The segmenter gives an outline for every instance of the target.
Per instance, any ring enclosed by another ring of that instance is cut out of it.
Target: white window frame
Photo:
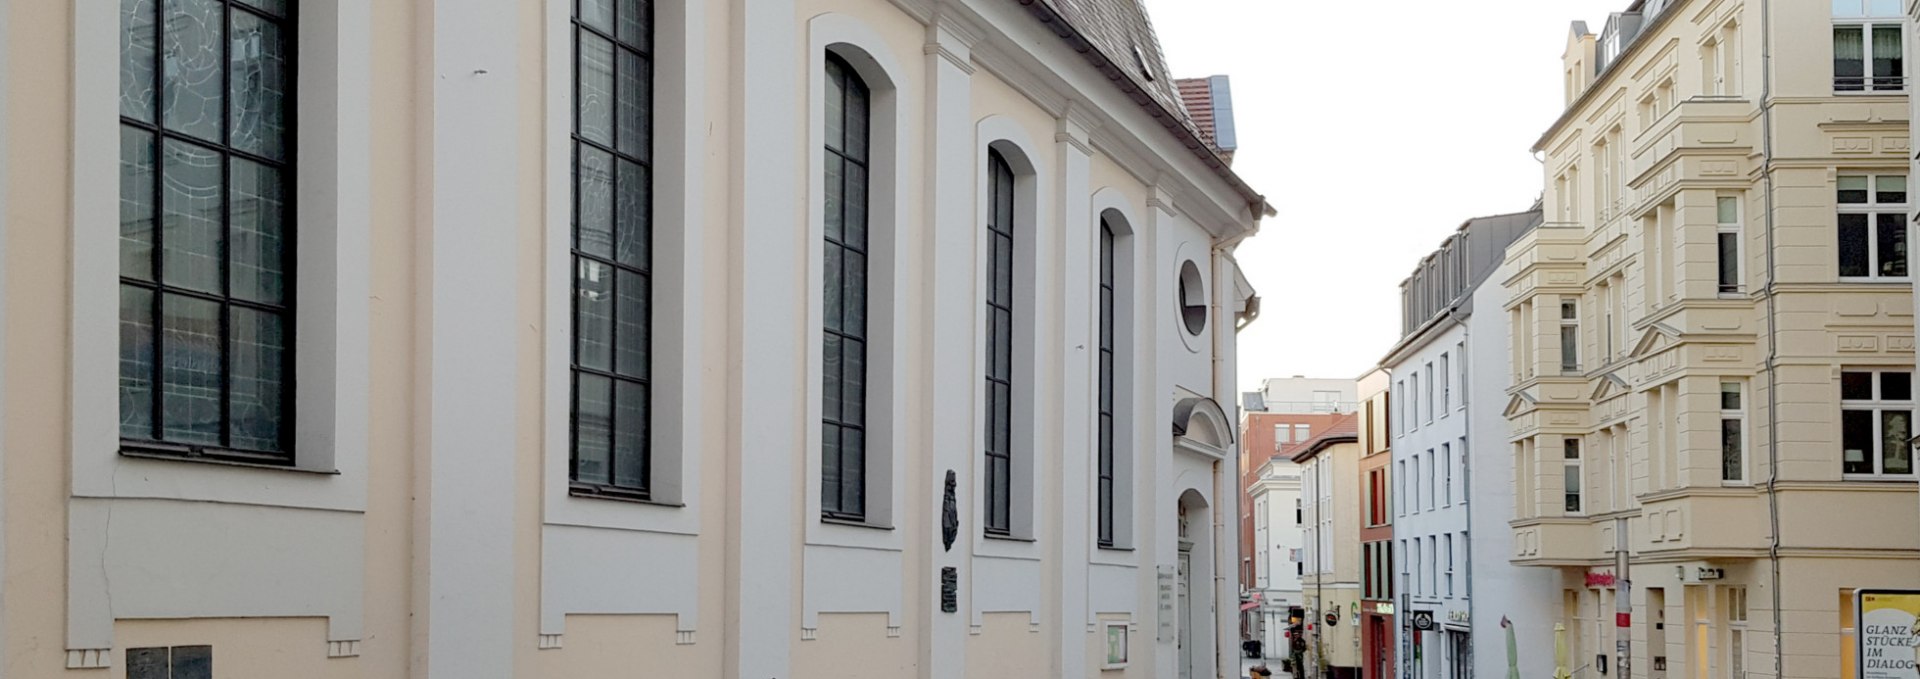
[[[1839,262],[1835,261],[1837,279],[1844,282],[1911,282],[1914,263],[1912,243],[1913,239],[1912,224],[1906,217],[1911,201],[1910,194],[1907,201],[1895,203],[1880,203],[1878,185],[1880,178],[1897,176],[1902,178],[1907,190],[1911,191],[1911,178],[1901,172],[1870,173],[1849,173],[1837,175],[1834,193],[1837,214],[1863,214],[1867,216],[1867,252],[1868,276],[1849,276],[1838,273]],[[1900,216],[1900,223],[1908,229],[1907,276],[1881,276],[1876,273],[1880,262],[1879,249],[1879,215],[1894,214]],[[1866,181],[1867,202],[1862,203],[1838,203],[1839,181],[1854,177],[1863,177]],[[1835,241],[1837,255],[1839,247],[1838,218],[1836,216]]]
[[[1407,431],[1417,431],[1419,427],[1419,408],[1420,404],[1419,391],[1419,374],[1417,370],[1409,377],[1409,400],[1407,414]]]
[[[1721,424],[1719,441],[1722,452],[1722,484],[1741,486],[1750,485],[1750,431],[1747,426],[1746,409],[1748,398],[1746,382],[1738,380],[1724,380],[1720,382],[1721,396],[1720,420]],[[1740,438],[1738,479],[1725,479],[1726,464],[1724,459],[1726,422],[1737,422]],[[1738,399],[1738,407],[1728,408],[1724,398],[1730,386]]]
[[[1916,479],[1915,473],[1887,474],[1882,471],[1885,459],[1883,423],[1882,412],[1900,410],[1909,412],[1909,425],[1911,429],[1915,401],[1911,399],[1903,401],[1892,401],[1881,398],[1881,375],[1885,373],[1912,373],[1911,369],[1873,369],[1861,368],[1857,369],[1843,369],[1841,374],[1854,373],[1866,373],[1871,375],[1873,398],[1865,400],[1839,399],[1840,412],[1863,411],[1872,413],[1871,419],[1874,448],[1865,452],[1873,462],[1874,472],[1845,472],[1844,417],[1838,425],[1841,429],[1835,439],[1841,447],[1843,478],[1857,480]],[[1911,468],[1912,450],[1908,448]]]
[[[1395,484],[1394,493],[1395,497],[1394,504],[1394,515],[1400,517],[1406,516],[1408,503],[1405,501],[1406,477],[1408,465],[1406,460],[1399,460],[1397,464],[1397,473],[1393,475]]]
[[[1425,416],[1427,424],[1432,424],[1434,420],[1434,413],[1436,409],[1433,397],[1435,376],[1433,363],[1429,362],[1424,367],[1426,378],[1425,382],[1426,386],[1424,396]]]
[[[1440,411],[1440,417],[1446,417],[1451,409],[1451,397],[1452,375],[1450,368],[1450,355],[1443,352],[1439,358],[1439,367],[1438,378],[1441,384],[1439,401],[1436,409]]]
[[[1744,244],[1742,240],[1741,200],[1739,196],[1721,195],[1716,197],[1716,241],[1715,246],[1716,270],[1716,289],[1721,296],[1737,296],[1744,293]],[[1733,236],[1734,249],[1733,256],[1733,282],[1729,284],[1719,280],[1719,270],[1725,263],[1720,259],[1722,255],[1718,240],[1728,235]],[[1729,207],[1732,214],[1728,215]]]
[[[1579,373],[1581,369],[1579,345],[1580,338],[1579,301],[1576,297],[1561,297],[1559,309],[1559,336],[1561,344],[1559,362],[1562,373]]]
[[[1891,24],[1901,29],[1903,57],[1907,20],[1901,8],[1902,0],[1834,0],[1836,10],[1842,2],[1853,3],[1857,1],[1859,9],[1854,13],[1835,13],[1832,17],[1832,26],[1862,26],[1862,65],[1863,81],[1859,90],[1842,90],[1835,87],[1833,93],[1842,96],[1879,95],[1907,92],[1906,83],[1912,76],[1906,72],[1912,67],[1903,59],[1901,81],[1898,86],[1875,89],[1872,72],[1872,35],[1875,27]]]
[[[1455,542],[1452,534],[1445,534],[1444,541],[1446,558],[1445,567],[1445,596],[1450,599],[1455,597]]]
[[[1411,474],[1409,486],[1411,494],[1409,498],[1414,513],[1418,513],[1421,507],[1420,496],[1420,483],[1419,479],[1420,469],[1420,456],[1416,453],[1410,457],[1411,463],[1410,470]]]
[[[1745,653],[1749,648],[1747,633],[1749,614],[1747,591],[1745,587],[1727,587],[1722,589],[1726,600],[1726,617],[1728,625],[1729,635],[1727,650],[1727,659],[1730,676],[1744,676]]]
[[[1562,438],[1563,478],[1563,499],[1562,508],[1567,516],[1584,516],[1587,512],[1587,500],[1584,490],[1584,444],[1581,436],[1566,436]],[[1570,487],[1565,487],[1567,478],[1564,472],[1571,472],[1574,482]],[[1570,509],[1565,506],[1568,498],[1578,503],[1578,508]],[[1575,454],[1568,456],[1568,451]]]
[[[1449,441],[1440,445],[1441,457],[1439,466],[1441,470],[1442,506],[1452,507],[1453,503],[1453,460],[1452,445]]]
[[[1439,475],[1437,470],[1438,464],[1434,449],[1428,449],[1425,454],[1427,461],[1425,473],[1426,491],[1426,510],[1431,511],[1436,510],[1438,506],[1437,501],[1438,497],[1437,479]]]

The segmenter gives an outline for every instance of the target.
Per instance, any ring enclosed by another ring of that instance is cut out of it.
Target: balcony
[[[1549,566],[1582,566],[1606,557],[1599,548],[1595,530],[1587,517],[1523,519],[1511,522],[1514,541],[1514,552],[1510,557],[1510,562],[1516,565]]]

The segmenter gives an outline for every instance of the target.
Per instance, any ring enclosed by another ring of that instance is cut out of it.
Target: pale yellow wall
[[[1668,657],[1668,676],[1694,676],[1702,652],[1692,630],[1695,616],[1705,615],[1714,628],[1705,651],[1712,677],[1727,671],[1724,609],[1697,607],[1730,586],[1747,588],[1749,671],[1771,667],[1774,582],[1766,555],[1772,533],[1766,492],[1769,437],[1778,436],[1782,608],[1788,676],[1838,677],[1839,591],[1852,587],[1914,587],[1919,539],[1884,522],[1835,521],[1842,516],[1913,517],[1913,485],[1841,479],[1838,372],[1851,367],[1912,367],[1913,325],[1910,284],[1837,282],[1834,177],[1839,174],[1907,171],[1907,98],[1901,95],[1841,96],[1832,91],[1829,4],[1773,2],[1772,242],[1767,241],[1767,185],[1758,181],[1766,142],[1759,106],[1761,78],[1759,2],[1688,0],[1628,59],[1613,67],[1559,129],[1543,140],[1547,225],[1513,244],[1502,272],[1516,349],[1510,389],[1527,397],[1509,416],[1513,443],[1524,443],[1515,532],[1519,563],[1565,566],[1565,586],[1581,592],[1577,618],[1611,620],[1611,590],[1596,608],[1582,582],[1588,572],[1611,572],[1614,519],[1627,518],[1633,562],[1637,660],[1643,668],[1654,654]],[[1747,484],[1722,484],[1719,467],[1719,382],[1745,382]],[[1715,200],[1734,196],[1741,206],[1743,295],[1721,295],[1715,283]],[[1702,39],[1738,25],[1737,97],[1703,98]],[[1595,146],[1617,125],[1624,159],[1618,213],[1597,201]],[[1584,512],[1571,515],[1563,509],[1562,439],[1583,437]],[[1580,372],[1561,373],[1559,302],[1565,297],[1581,304]],[[1612,512],[1612,465],[1595,432],[1622,425],[1629,435],[1615,449],[1625,460],[1628,507]],[[1622,283],[1620,332],[1611,356],[1605,348],[1602,285]],[[1664,590],[1667,649],[1647,648],[1649,588]],[[1777,283],[1772,328],[1762,290],[1770,243]],[[1674,569],[1724,568],[1722,580],[1688,585]],[[1671,77],[1677,108],[1640,106]],[[1562,194],[1555,181],[1570,164],[1578,167],[1577,189]],[[1779,431],[1769,431],[1769,399],[1777,400]],[[1773,375],[1765,369],[1769,351],[1780,357]],[[1598,653],[1582,631],[1586,657]],[[1676,241],[1661,241],[1663,223]],[[1628,384],[1607,385],[1609,373]],[[1664,398],[1672,411],[1651,407]]]
[[[271,677],[293,679],[346,679],[371,676],[366,658],[327,658],[323,650],[315,648],[314,639],[325,639],[327,621],[320,618],[292,618],[270,619],[205,619],[178,621],[122,620],[115,623],[116,655],[114,665],[103,675],[109,679],[125,679],[127,670],[123,649],[216,644],[212,665],[214,679],[250,679],[256,677]],[[96,671],[67,673],[77,677],[93,676],[100,673]]]
[[[799,641],[793,646],[792,670],[794,679],[892,679],[915,676],[918,671],[913,640],[906,638],[886,638],[887,616],[883,614],[821,614],[816,639]]]
[[[68,39],[72,23],[69,3],[9,3],[7,31],[0,48],[7,50],[8,91],[0,95],[9,128],[6,169],[6,261],[0,264],[0,275],[6,276],[5,383],[7,409],[5,486],[0,502],[6,502],[6,675],[10,677],[51,677],[63,675],[66,565],[67,429],[69,407],[67,314],[68,242],[72,86]]]
[[[720,677],[722,673],[719,655],[710,650],[711,643],[700,645],[675,645],[675,619],[671,616],[568,616],[565,649],[519,653],[519,670],[541,678],[627,676],[642,679],[678,679],[682,677]]]
[[[966,643],[966,674],[969,679],[1003,679],[1028,675],[1036,668],[1047,667],[1050,636],[1043,631],[1029,631],[1029,616],[1025,613],[987,613],[982,616],[984,623],[980,628],[980,633],[969,636]]]

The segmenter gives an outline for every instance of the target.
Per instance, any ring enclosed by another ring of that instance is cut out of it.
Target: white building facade
[[[1397,615],[1402,651],[1396,655],[1407,676],[1419,679],[1452,679],[1472,676],[1469,540],[1467,468],[1469,421],[1464,390],[1467,331],[1451,318],[1444,318],[1401,347],[1384,365],[1393,376],[1395,430],[1392,447],[1392,472],[1395,548],[1400,581]]]
[[[1352,413],[1356,405],[1356,389],[1353,379],[1327,378],[1312,378],[1298,375],[1286,378],[1268,378],[1263,380],[1259,390],[1247,392],[1243,396],[1243,405],[1248,411],[1276,413]]]
[[[205,679],[210,676],[456,678],[658,676],[752,678],[1230,677],[1235,655],[1235,531],[1234,331],[1253,307],[1231,253],[1270,209],[1194,131],[1143,13],[1133,3],[960,0],[421,0],[210,0],[182,3],[79,1],[0,3],[0,279],[0,470],[0,656],[6,677]]]
[[[1398,664],[1409,679],[1463,679],[1478,676],[1505,676],[1508,669],[1504,622],[1512,624],[1516,639],[1551,645],[1551,603],[1558,596],[1554,581],[1508,563],[1506,555],[1492,549],[1511,542],[1505,525],[1513,499],[1511,463],[1500,459],[1507,436],[1505,421],[1505,320],[1498,304],[1483,308],[1476,300],[1485,280],[1497,272],[1508,242],[1538,226],[1539,210],[1470,219],[1429,255],[1403,284],[1403,337],[1382,363],[1393,379],[1391,492],[1398,583]],[[1522,670],[1540,669],[1540,646],[1521,646]]]
[[[1304,567],[1303,531],[1300,522],[1304,513],[1302,502],[1302,472],[1300,466],[1287,458],[1275,456],[1260,470],[1258,479],[1249,490],[1255,510],[1254,551],[1256,562],[1256,591],[1259,595],[1264,650],[1269,657],[1279,657],[1287,647],[1285,636],[1289,608],[1303,605],[1301,584]]]

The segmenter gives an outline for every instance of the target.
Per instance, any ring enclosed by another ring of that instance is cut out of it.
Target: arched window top
[[[858,70],[838,54],[831,52],[826,55],[825,132],[827,148],[834,153],[864,165],[868,160],[871,123],[871,89]]]

